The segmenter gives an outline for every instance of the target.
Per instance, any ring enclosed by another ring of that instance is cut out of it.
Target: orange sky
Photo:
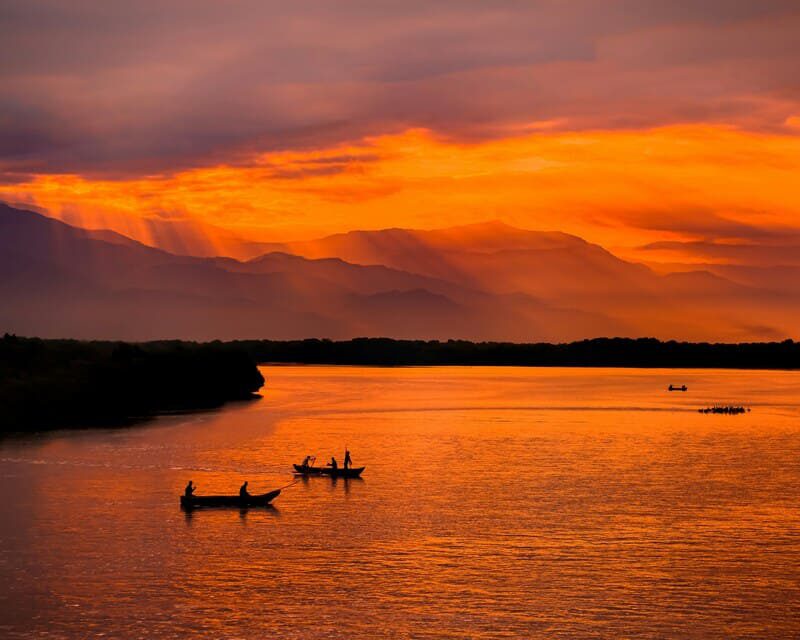
[[[392,246],[379,253],[346,252],[337,242],[322,243],[329,255],[379,263],[430,277],[452,276],[461,287],[511,281],[521,272],[524,293],[566,307],[608,315],[603,331],[630,334],[740,339],[780,337],[794,333],[800,263],[800,46],[800,4],[795,0],[603,0],[406,1],[402,2],[238,0],[143,0],[129,3],[4,0],[0,26],[0,202],[40,211],[81,227],[110,229],[179,254],[250,258],[274,249],[258,242],[304,240],[347,231],[391,228],[434,229],[495,220],[523,229],[569,232],[655,269],[658,275],[620,263],[600,250],[564,238],[564,263],[548,253],[524,263],[460,252],[473,230],[445,235],[458,238],[425,274],[417,258],[392,257],[412,234],[380,234]],[[452,334],[445,312],[427,298],[421,307]],[[630,276],[616,300],[608,295],[622,272]],[[582,314],[570,320],[580,336],[587,332]],[[455,254],[462,255],[463,272],[448,270]],[[673,308],[694,302],[691,319]],[[341,322],[349,323],[350,303],[342,302]],[[520,317],[547,323],[520,306]],[[327,332],[308,324],[307,335]],[[528,319],[510,325],[528,331]]]
[[[186,170],[170,175],[110,180],[59,174],[36,176],[24,183],[0,185],[0,197],[10,202],[35,204],[71,222],[97,228],[111,228],[158,246],[158,231],[147,220],[189,219],[208,226],[212,239],[224,229],[250,239],[277,240],[309,238],[346,230],[392,227],[433,228],[496,219],[524,228],[568,231],[635,258],[630,248],[656,241],[712,239],[723,242],[745,242],[795,233],[800,226],[800,189],[795,185],[800,165],[800,137],[790,134],[748,132],[725,126],[696,124],[641,130],[562,132],[549,130],[550,122],[528,124],[528,135],[464,143],[449,141],[422,129],[365,139],[361,144],[337,145],[317,150],[260,154],[237,164]],[[638,257],[659,258],[657,252]]]
[[[0,197],[12,204],[36,205],[72,223],[115,229],[151,244],[229,251],[234,233],[248,240],[303,239],[341,231],[390,227],[433,228],[496,219],[524,228],[570,231],[626,256],[648,261],[699,262],[737,257],[759,264],[800,254],[800,190],[796,186],[800,153],[799,4],[792,0],[678,2],[662,0],[516,0],[379,3],[262,0],[122,3],[6,0],[0,35],[5,54],[0,61]]]

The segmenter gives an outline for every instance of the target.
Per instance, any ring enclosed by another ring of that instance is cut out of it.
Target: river
[[[393,368],[277,366],[262,368],[267,382],[261,400],[229,404],[218,411],[162,417],[130,428],[59,432],[0,441],[3,516],[0,526],[0,636],[7,638],[368,638],[647,638],[792,637],[800,632],[800,373],[752,371],[445,367]],[[291,465],[308,453],[341,460],[348,445],[356,466],[367,465],[362,480],[306,479],[285,490],[270,509],[180,511],[178,497],[189,478],[205,493],[234,493],[245,479],[254,494],[291,483]],[[752,407],[745,415],[700,415],[696,409],[720,402]],[[669,383],[689,385],[686,393],[665,391]]]

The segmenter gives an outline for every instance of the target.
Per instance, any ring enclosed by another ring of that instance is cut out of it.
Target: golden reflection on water
[[[4,637],[268,637],[716,637],[791,637],[800,633],[800,508],[797,501],[800,476],[800,375],[792,372],[761,372],[580,369],[280,367],[267,367],[263,400],[229,405],[218,412],[168,417],[131,429],[54,434],[0,443],[4,519],[0,528],[0,630]],[[308,478],[285,490],[272,509],[179,511],[178,496],[190,477],[203,493],[234,493],[246,478],[253,494],[290,483],[291,464],[309,453],[342,461],[345,444],[365,471],[363,481]],[[697,414],[697,408],[718,403],[748,405],[753,412],[739,416]],[[665,392],[670,383],[689,385],[688,393]]]

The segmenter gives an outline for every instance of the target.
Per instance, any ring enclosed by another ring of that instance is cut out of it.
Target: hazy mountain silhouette
[[[245,263],[229,258],[202,258],[173,255],[114,234],[83,230],[38,214],[0,205],[0,294],[5,302],[0,310],[0,331],[47,336],[141,339],[179,337],[193,339],[320,336],[342,338],[360,335],[389,335],[412,338],[550,339],[581,337],[587,332],[618,333],[625,326],[600,314],[556,309],[532,298],[493,295],[434,278],[407,273],[382,266],[358,266],[337,259],[315,260],[275,253]]]
[[[312,241],[268,245],[269,253],[247,261],[177,255],[144,245],[111,231],[86,231],[38,214],[0,205],[0,330],[45,336],[141,339],[177,337],[191,339],[387,336],[402,338],[449,338],[559,341],[606,335],[653,335],[663,338],[743,340],[791,336],[798,296],[786,294],[790,273],[780,289],[763,286],[773,273],[692,271],[661,275],[644,266],[619,259],[605,249],[568,234],[519,230],[497,222],[434,231],[394,230],[350,232]]]
[[[738,277],[716,270],[700,269],[660,275],[644,265],[623,260],[599,246],[565,233],[520,230],[497,221],[442,230],[425,231],[401,229],[358,231],[333,235],[317,240],[268,245],[270,249],[288,252],[311,258],[339,258],[352,263],[384,265],[408,272],[443,280],[496,295],[516,293],[531,296],[551,308],[571,308],[613,319],[626,327],[630,335],[657,335],[661,337],[701,340],[728,339],[734,340],[769,339],[794,334],[792,316],[798,309],[798,298],[781,295],[785,291],[763,286],[766,278]]]
[[[666,263],[658,265],[659,269],[678,274],[701,271],[719,276],[731,282],[753,288],[793,296],[800,296],[800,266],[789,265],[757,266],[742,264],[689,263]]]
[[[588,244],[577,237],[555,232],[538,232],[519,230],[498,221],[439,230],[423,231],[404,229],[390,229],[374,231],[353,231],[316,240],[265,245],[272,251],[280,251],[314,259],[327,258],[338,258],[354,264],[381,265],[409,272],[461,283],[467,286],[479,286],[485,279],[478,269],[471,264],[471,260],[492,255],[502,251],[527,250],[543,251],[568,248]]]

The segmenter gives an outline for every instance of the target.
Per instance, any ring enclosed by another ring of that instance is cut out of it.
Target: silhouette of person
[[[248,481],[245,481],[243,485],[240,487],[239,494],[241,498],[245,498],[250,496],[250,495],[247,489],[248,485]]]
[[[344,465],[344,469],[348,469],[352,466],[352,462],[349,450],[345,449]]]
[[[191,479],[187,485],[186,484],[185,490],[185,494],[183,494],[187,497],[192,497],[196,488],[197,487],[192,484],[194,483]]]
[[[312,456],[308,455],[303,459],[301,466],[304,467],[308,467],[311,457]]]
[[[331,467],[334,472],[338,469],[338,464],[335,458],[336,457],[331,457],[331,462],[327,465]]]

